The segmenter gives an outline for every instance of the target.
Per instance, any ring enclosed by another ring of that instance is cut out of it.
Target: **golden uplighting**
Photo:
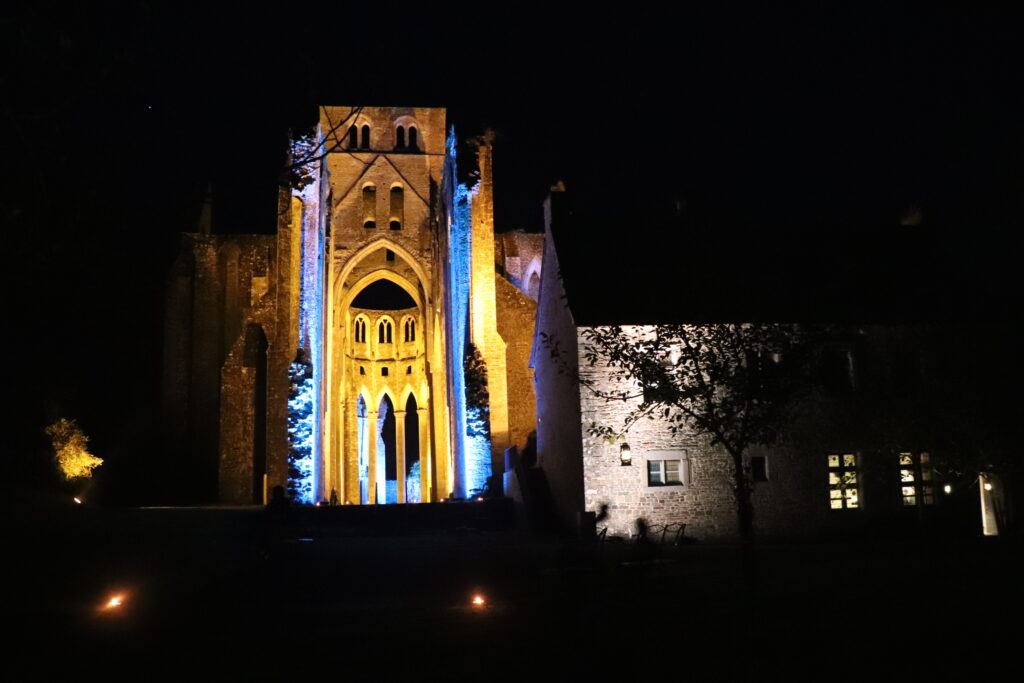
[[[476,607],[482,607],[486,605],[486,601],[484,597],[479,594],[475,594],[472,599],[472,605]]]

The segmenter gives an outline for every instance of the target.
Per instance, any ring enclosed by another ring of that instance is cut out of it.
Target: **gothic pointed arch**
[[[423,266],[407,249],[395,241],[382,237],[370,242],[349,259],[339,274],[335,282],[336,290],[333,294],[336,299],[353,269],[369,255],[383,249],[389,249],[409,265],[422,285],[425,298],[423,304],[429,307],[430,278]]]

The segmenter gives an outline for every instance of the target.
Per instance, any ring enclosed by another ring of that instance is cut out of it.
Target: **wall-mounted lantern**
[[[620,447],[620,464],[623,466],[627,466],[631,465],[632,458],[630,446],[627,443],[623,443]]]

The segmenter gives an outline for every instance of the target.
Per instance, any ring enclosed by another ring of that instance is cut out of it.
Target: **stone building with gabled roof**
[[[823,253],[797,251],[778,237],[737,221],[728,232],[713,228],[729,219],[717,211],[695,220],[679,203],[632,205],[621,217],[624,225],[636,221],[629,238],[612,242],[594,235],[597,207],[573,206],[573,196],[556,186],[545,204],[546,237],[532,359],[537,395],[537,460],[551,493],[562,526],[586,526],[593,517],[606,534],[632,536],[639,524],[699,539],[731,539],[739,533],[733,463],[723,448],[693,427],[674,431],[660,418],[633,423],[622,441],[608,442],[593,426],[621,427],[629,410],[641,402],[642,387],[617,385],[606,358],[588,359],[588,331],[613,325],[640,340],[658,324],[706,325],[737,322],[798,321],[815,334],[812,386],[787,432],[771,449],[751,448],[742,463],[752,494],[755,534],[789,538],[843,532],[900,533],[920,526],[976,532],[993,532],[997,516],[1009,518],[993,461],[978,460],[983,449],[965,445],[972,439],[990,439],[983,424],[995,427],[988,452],[1010,452],[997,415],[1005,413],[1008,393],[999,381],[1000,361],[964,350],[990,348],[1002,359],[1011,356],[1004,327],[966,319],[963,310],[943,308],[972,294],[907,276],[936,265],[935,247],[921,247],[921,229],[866,232],[859,246],[848,237],[817,242]],[[606,393],[625,390],[636,398],[609,402],[576,380]],[[868,259],[871,243],[885,252]]]

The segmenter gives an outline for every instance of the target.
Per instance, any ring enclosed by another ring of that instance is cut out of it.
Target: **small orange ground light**
[[[484,597],[479,594],[475,594],[472,599],[472,605],[476,607],[482,607],[486,605],[486,601]]]
[[[102,611],[107,611],[116,610],[120,608],[124,605],[126,597],[122,592],[111,596],[106,600],[102,607]]]

